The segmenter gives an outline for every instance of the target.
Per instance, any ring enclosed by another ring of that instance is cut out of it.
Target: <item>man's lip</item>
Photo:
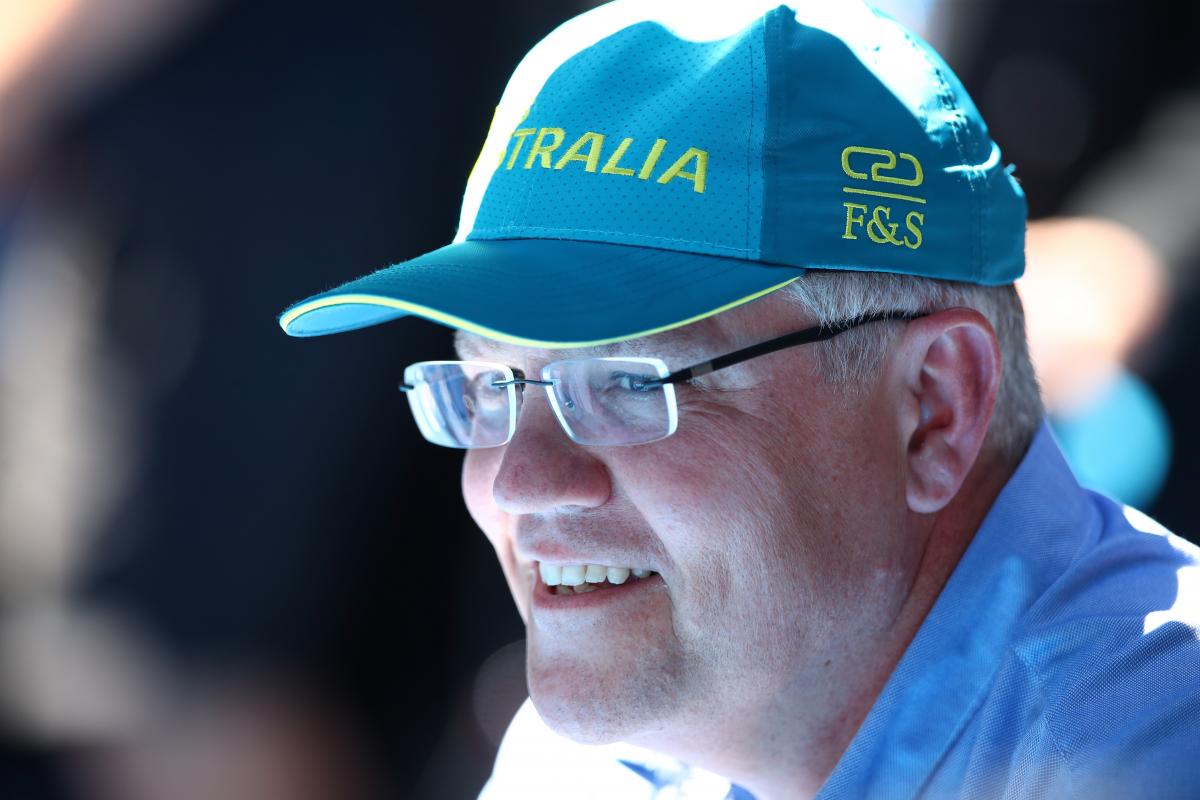
[[[634,526],[622,526],[630,532],[630,536],[615,536],[611,528],[570,529],[565,527],[519,526],[514,535],[513,551],[516,558],[535,567],[539,563],[563,566],[586,564],[599,564],[609,566],[635,567],[657,571],[656,565],[661,559],[652,557],[654,538],[647,535],[633,536]]]
[[[594,553],[587,555],[575,553],[565,554],[560,549],[553,552],[531,552],[517,553],[517,558],[520,563],[536,571],[539,564],[544,564],[562,567],[591,564],[614,567],[624,567],[648,570],[655,572],[660,571],[646,556],[616,553]]]
[[[599,609],[609,605],[625,602],[632,602],[652,591],[661,591],[664,586],[663,578],[657,573],[643,579],[630,579],[627,583],[616,587],[601,589],[581,594],[559,595],[535,576],[532,597],[532,606],[540,613],[567,611],[580,611],[590,609]]]

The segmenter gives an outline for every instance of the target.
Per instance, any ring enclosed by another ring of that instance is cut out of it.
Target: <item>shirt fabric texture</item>
[[[817,799],[948,797],[1024,800],[1036,798],[1200,798],[1200,551],[1140,512],[1078,485],[1047,426],[1043,424],[847,749],[819,793]],[[624,743],[600,747],[578,745],[552,733],[527,702],[509,728],[482,799],[551,797],[745,799],[751,796],[723,779]]]

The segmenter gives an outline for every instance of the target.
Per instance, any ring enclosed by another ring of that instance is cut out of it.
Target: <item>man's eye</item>
[[[651,385],[655,378],[651,376],[647,375],[632,374],[627,372],[613,372],[610,376],[610,385],[627,391],[636,392],[648,392],[657,387]]]

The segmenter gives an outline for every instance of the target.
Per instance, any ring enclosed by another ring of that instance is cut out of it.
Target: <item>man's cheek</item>
[[[473,519],[494,547],[499,562],[522,619],[528,620],[529,595],[528,588],[531,577],[525,573],[517,563],[514,552],[514,517],[500,510],[493,500],[492,485],[499,461],[490,451],[469,451],[464,460],[461,484],[464,501]]]
[[[461,488],[465,504],[474,521],[497,548],[501,545],[500,539],[507,526],[503,524],[506,515],[497,507],[493,499],[492,486],[496,470],[492,459],[476,451],[469,451],[464,460],[461,481]]]

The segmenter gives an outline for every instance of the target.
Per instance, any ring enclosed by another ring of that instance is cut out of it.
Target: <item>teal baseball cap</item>
[[[781,289],[811,269],[891,272],[988,285],[1010,284],[1023,272],[1026,207],[1023,193],[963,86],[933,49],[898,23],[858,0],[785,3],[730,0],[617,0],[566,22],[532,49],[511,77],[466,188],[456,240],[441,249],[383,269],[297,303],[279,317],[288,335],[312,336],[354,329],[412,315],[517,345],[552,348],[593,346],[640,337],[691,323]]]

